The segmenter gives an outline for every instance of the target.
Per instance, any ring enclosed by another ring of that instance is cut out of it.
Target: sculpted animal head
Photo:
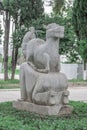
[[[64,27],[59,25],[55,23],[52,23],[47,26],[46,27],[46,38],[54,37],[55,38],[63,38],[64,36]]]

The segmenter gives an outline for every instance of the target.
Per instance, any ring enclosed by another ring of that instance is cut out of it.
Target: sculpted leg
[[[42,78],[40,77],[37,82],[34,88],[32,95],[32,99],[35,104],[44,105],[50,106],[57,105],[61,102],[62,98],[63,91],[57,92],[56,89],[52,89],[56,86],[53,86],[53,83],[51,88],[51,84],[48,83],[52,81],[50,81],[51,79],[49,81],[49,77],[48,79],[43,77],[42,75]]]
[[[27,63],[25,70],[25,77],[26,85],[26,89],[27,93],[26,91],[27,95],[27,101],[32,102],[32,93],[35,86],[36,80],[37,82],[38,75]]]
[[[22,64],[20,68],[20,78],[21,92],[21,99],[24,100],[31,102],[32,98],[32,92],[34,88],[36,81],[38,77],[38,74],[26,63],[28,62],[26,62]]]
[[[41,79],[39,79],[36,84],[33,91],[32,95],[32,99],[35,104],[37,104],[48,105],[48,99],[49,91],[44,91],[43,86],[43,80]]]

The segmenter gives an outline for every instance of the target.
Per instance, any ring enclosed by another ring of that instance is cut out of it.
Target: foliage
[[[35,1],[29,0],[30,1],[24,0],[3,0],[4,11],[5,10],[6,10],[10,13],[9,14],[12,18],[13,22],[15,26],[13,32],[14,30],[12,37],[13,48],[12,53],[12,63],[11,61],[12,74],[11,79],[14,79],[15,70],[18,56],[18,50],[21,45],[23,37],[26,31],[26,28],[29,28],[32,24],[32,20],[34,20],[38,18],[38,17],[42,17],[44,16],[43,12],[44,12],[43,4],[42,0],[33,0]]]
[[[53,11],[56,13],[54,14],[58,14],[60,11],[63,5],[65,0],[54,0]]]
[[[42,23],[40,20],[39,25],[41,26],[38,26],[39,29],[43,31],[42,34],[42,38],[45,39],[45,28],[44,30],[42,25],[43,25],[44,24],[46,25],[50,23],[56,23],[60,25],[64,26],[65,30],[64,33],[65,31],[65,35],[63,39],[60,39],[60,54],[65,55],[68,57],[69,61],[69,62],[73,63],[71,62],[79,62],[79,57],[78,53],[79,55],[78,51],[77,38],[74,31],[72,24],[72,18],[71,20],[72,14],[72,9],[73,8],[69,7],[66,12],[66,16],[59,14],[61,15],[52,15],[51,17],[47,16],[45,16],[45,19],[42,19],[43,23],[43,24]]]
[[[87,38],[87,1],[86,0],[82,0],[78,1],[80,0],[75,0],[73,6],[73,15],[72,20],[74,27],[74,31],[75,29],[76,34],[80,40],[81,39]]]
[[[28,23],[30,23],[32,19],[36,19],[41,16],[42,16],[42,15],[44,11],[43,4],[42,0],[33,0],[35,1],[29,0],[31,1],[24,0],[20,1],[22,0],[8,0],[10,1],[6,0],[3,0],[3,4],[5,9],[9,10],[10,15],[13,17],[14,21],[17,20],[18,20],[19,23],[20,21],[20,25],[28,25]]]
[[[60,40],[60,54],[63,54],[67,56],[69,60],[69,62],[73,63],[76,62],[81,62],[81,59],[79,55],[78,48],[77,40],[78,40],[74,31],[74,29],[72,23],[72,15],[73,1],[71,0],[65,0],[59,1],[61,0],[56,0],[52,3],[54,3],[54,7],[56,7],[52,10],[54,11],[54,15],[57,17],[60,17],[56,19],[55,22],[61,24],[59,25],[63,25],[65,28],[65,34],[64,38]]]
[[[84,71],[86,69],[87,55],[86,51],[87,53],[87,44],[86,46],[87,42],[87,1],[85,0],[79,0],[81,1],[77,0],[74,0],[73,9],[73,13],[72,20],[75,32],[79,40],[78,43],[79,48],[78,46],[79,53],[83,59],[84,63]]]
[[[43,17],[44,16],[43,13],[44,11],[43,4],[42,0],[37,0],[31,1],[33,0],[29,1],[25,0],[20,1],[22,0],[12,0],[6,1],[8,0],[3,0],[4,8],[9,10],[10,15],[12,16],[14,21],[16,25],[15,24],[15,29],[16,29],[13,34],[13,45],[16,47],[20,47],[20,46],[22,42],[23,37],[25,33],[26,32],[26,28],[29,28],[31,25],[32,27],[32,21],[37,20],[37,18]],[[25,28],[23,27],[27,27]]]
[[[59,129],[57,130],[87,130],[87,104],[85,103],[77,102],[73,102],[69,103],[74,107],[74,110],[72,114],[71,115],[67,115],[62,117],[52,116],[48,117],[50,116],[44,116],[31,113],[24,111],[19,111],[13,108],[12,109],[12,104],[11,102],[7,102],[5,103],[0,103],[0,129],[7,130],[23,130],[21,129],[26,130],[55,130]]]
[[[13,32],[12,39],[13,46],[16,48],[19,48],[21,46],[22,40],[24,36],[24,35],[26,32],[25,28],[18,28],[17,30]]]
[[[78,52],[77,37],[76,37],[72,23],[72,10],[73,6],[72,5],[72,1],[70,1],[64,0],[64,3],[59,13],[58,13],[60,16],[62,20],[63,18],[63,25],[65,28],[65,35],[63,39],[61,39],[61,43],[63,44],[60,44],[61,51],[62,53],[60,54],[63,54],[67,56],[70,63],[79,62],[80,62],[80,57]]]
[[[48,25],[46,24],[52,23],[56,23],[60,25],[64,26],[65,30],[65,35],[63,39],[60,39],[60,53],[61,55],[65,55],[67,56],[70,63],[79,62],[81,62],[81,57],[79,55],[79,48],[78,43],[77,45],[78,40],[74,31],[74,29],[72,23],[72,6],[73,8],[71,1],[68,1],[64,0],[64,3],[60,11],[60,13],[59,11],[56,15],[54,14],[50,15],[52,16],[45,15],[45,19],[39,19],[36,21],[34,21],[34,27],[36,23],[36,26],[37,24],[36,29],[37,31],[37,26],[39,30],[43,30],[42,31],[42,34],[41,31],[40,32],[42,38],[45,39],[45,32],[46,34],[44,27],[43,29],[43,24]],[[39,34],[38,36],[40,36]]]
[[[56,14],[58,14],[62,8],[65,3],[66,0],[48,0],[50,1],[44,0],[46,1],[48,6],[52,6],[53,12]]]
[[[22,24],[26,26],[30,25],[28,24],[32,25],[31,20],[32,22],[32,18],[34,20],[40,17],[42,17],[44,11],[43,4],[42,0],[37,0],[31,1],[33,0],[29,1],[24,2],[26,1],[24,0],[22,1],[20,0],[21,1],[20,4],[21,2],[20,7],[21,7],[20,16],[20,21],[21,23],[19,24]]]
[[[81,55],[82,59],[84,59],[87,63],[87,37],[86,39],[80,40],[79,43],[79,54]]]

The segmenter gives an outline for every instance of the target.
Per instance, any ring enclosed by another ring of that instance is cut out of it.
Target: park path
[[[78,101],[80,101],[87,102],[87,87],[71,87],[73,88],[69,87],[70,95],[69,96],[69,100]],[[9,89],[11,90],[5,89],[6,90],[2,89],[2,91],[0,88],[0,102],[10,101],[14,101],[20,99],[20,89]]]

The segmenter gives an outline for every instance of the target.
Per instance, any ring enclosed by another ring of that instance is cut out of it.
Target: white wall
[[[83,71],[82,71],[82,65],[80,64],[80,66],[79,66],[79,64],[63,64],[61,63],[61,72],[63,72],[67,76],[68,79],[77,79],[77,78],[81,78],[83,74]],[[80,67],[80,68],[79,68]]]

